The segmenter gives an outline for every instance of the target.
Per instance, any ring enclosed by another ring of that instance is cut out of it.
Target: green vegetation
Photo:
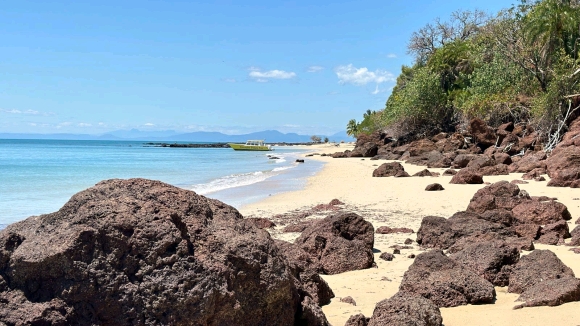
[[[378,130],[395,129],[400,133],[432,133],[451,130],[472,118],[479,117],[496,126],[507,121],[524,122],[535,127],[545,142],[553,141],[566,121],[580,106],[580,0],[548,0],[536,1],[522,0],[519,4],[492,17],[478,11],[470,12],[454,11],[448,21],[437,20],[412,34],[407,51],[415,57],[414,66],[403,66],[394,88],[382,111],[366,111],[361,122],[350,120],[347,126],[347,133],[356,136],[362,133],[368,134]]]

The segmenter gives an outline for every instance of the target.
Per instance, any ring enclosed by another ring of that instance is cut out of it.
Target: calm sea
[[[214,198],[221,200],[235,207],[260,200],[272,194],[299,189],[303,186],[307,177],[316,173],[323,166],[320,162],[309,160],[303,165],[294,162],[304,151],[288,146],[277,146],[273,152],[241,152],[226,148],[184,148],[150,147],[139,141],[79,141],[57,140],[0,140],[0,228],[27,217],[56,211],[74,194],[104,179],[138,177],[158,180]],[[266,155],[273,155],[279,159],[271,159]]]

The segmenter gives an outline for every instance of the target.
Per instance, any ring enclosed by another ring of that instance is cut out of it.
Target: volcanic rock
[[[554,223],[563,220],[571,220],[571,215],[566,206],[561,203],[553,201],[541,202],[531,200],[527,200],[516,206],[512,210],[515,219],[522,224],[530,223],[542,225]]]
[[[453,161],[452,166],[455,169],[461,169],[467,167],[470,161],[478,157],[478,155],[474,154],[458,154]]]
[[[526,238],[531,240],[535,240],[539,237],[539,233],[541,229],[541,226],[536,224],[520,224],[516,226],[515,226],[514,230],[516,234],[520,237]]]
[[[372,250],[374,242],[374,228],[371,224],[355,213],[339,213],[315,222],[309,227],[304,230],[299,238],[295,240],[294,244],[313,257],[314,259],[319,261],[319,272],[326,274],[336,274],[348,271],[369,268],[374,264]]]
[[[493,157],[497,164],[501,164],[510,165],[512,162],[511,156],[505,153],[495,153],[494,152]]]
[[[477,118],[470,121],[468,127],[468,132],[474,136],[474,140],[480,145],[485,148],[495,144],[497,140],[497,137],[494,132],[493,129],[488,126],[483,120]]]
[[[347,297],[340,298],[340,302],[351,304],[351,305],[356,306],[356,302],[351,296],[347,296]]]
[[[114,324],[123,325],[170,324],[174,325],[209,324],[249,325],[264,324],[295,325],[304,317],[304,306],[320,310],[312,324],[327,324],[326,319],[317,305],[309,306],[310,297],[300,298],[289,266],[268,233],[251,225],[231,206],[161,182],[142,179],[104,181],[75,195],[56,213],[32,217],[9,226],[0,233],[0,320],[7,324]]]
[[[382,226],[378,228],[377,227],[376,233],[379,234],[383,234],[402,233],[414,233],[414,231],[412,229],[408,228],[391,228],[387,226]]]
[[[381,326],[385,325],[394,326],[407,326],[411,325],[418,326],[442,326],[442,317],[439,309],[431,300],[415,295],[403,292],[399,292],[392,297],[379,302],[375,307],[373,314],[368,323],[368,326]]]
[[[580,179],[580,147],[576,146],[569,146],[553,151],[552,155],[546,160],[548,174],[551,179],[547,186],[562,187],[569,187],[573,185],[573,183]]]
[[[516,172],[517,173],[527,173],[533,170],[538,168],[542,169],[546,169],[546,153],[542,151],[532,152],[534,151],[528,151],[520,160],[509,165],[509,169],[510,173]]]
[[[413,175],[413,176],[420,177],[430,176],[431,177],[436,177],[440,175],[437,173],[431,172],[427,169],[425,169],[423,170],[418,172],[414,174]]]
[[[544,306],[557,306],[568,302],[579,301],[580,299],[580,280],[573,277],[567,277],[559,279],[552,279],[541,282],[530,287],[522,293],[520,297],[515,301],[525,301],[523,304],[515,306],[514,309],[517,309],[525,307]]]
[[[347,321],[344,326],[367,326],[368,324],[369,318],[367,318],[362,314],[358,314],[356,315],[351,315]]]
[[[507,286],[509,278],[510,266],[518,262],[520,256],[518,247],[500,241],[491,241],[487,242],[479,242],[468,245],[461,251],[453,254],[449,257],[465,267],[473,271],[490,282],[495,286]]]
[[[435,250],[423,253],[417,256],[413,263],[405,273],[398,291],[417,294],[432,300],[435,305],[439,307],[451,307],[468,304],[492,303],[495,297],[495,290],[492,284],[479,276],[474,272],[464,267],[455,261],[445,256],[441,251]]]
[[[428,191],[440,191],[444,190],[444,189],[441,184],[435,183],[434,183],[426,186],[425,190]]]
[[[385,252],[381,254],[379,258],[380,258],[386,261],[392,261],[395,257],[394,255],[390,253]]]
[[[457,171],[452,169],[448,169],[443,172],[443,176],[452,176],[458,173],[457,172]]]
[[[393,162],[389,163],[385,163],[383,164],[373,171],[373,177],[386,177],[400,175],[404,172],[406,173],[403,166],[400,163],[396,162]]]
[[[482,167],[478,169],[478,172],[483,176],[503,175],[507,175],[509,174],[509,170],[508,165],[502,164],[496,164],[498,165],[488,166]]]
[[[574,273],[570,268],[563,264],[561,260],[552,252],[548,250],[534,250],[529,254],[520,258],[519,262],[513,266],[511,274],[509,278],[509,286],[508,291],[511,293],[522,293],[535,285],[548,280],[558,279],[568,277],[574,277]]]
[[[314,222],[314,220],[307,220],[305,221],[304,221],[289,225],[283,228],[285,229],[281,230],[286,233],[287,232],[302,232]]]
[[[246,218],[245,221],[247,221],[252,224],[256,227],[260,229],[264,229],[271,228],[276,226],[276,224],[269,220],[265,218]]]
[[[450,182],[452,184],[482,184],[483,182],[482,176],[478,171],[468,168],[463,168],[465,169],[461,169],[458,173],[453,176]]]
[[[525,173],[522,177],[522,179],[527,180],[532,180],[537,178],[544,174],[546,174],[546,170],[542,168],[536,168],[527,173]]]

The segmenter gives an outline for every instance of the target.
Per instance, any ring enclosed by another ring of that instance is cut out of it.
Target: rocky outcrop
[[[58,212],[29,218],[9,226],[0,233],[0,320],[7,324],[48,324],[59,325],[82,324],[114,324],[123,325],[170,324],[174,325],[209,324],[252,325],[260,324],[279,325],[297,325],[308,319],[311,325],[327,325],[326,318],[310,296],[301,296],[295,284],[301,282],[294,277],[283,255],[268,233],[250,224],[233,208],[220,202],[156,181],[141,179],[104,181],[73,196]]]
[[[386,226],[382,226],[378,228],[377,227],[376,233],[379,234],[383,234],[402,233],[414,233],[414,231],[412,229],[408,228],[393,228]]]
[[[426,186],[425,190],[428,191],[440,191],[444,190],[443,186],[441,184],[435,183],[434,184],[430,184]]]
[[[345,324],[345,326],[367,326],[368,324],[369,318],[367,318],[362,314],[356,314],[358,315],[353,315],[349,317],[349,318]]]
[[[452,184],[482,184],[483,182],[482,174],[477,171],[476,169],[470,168],[466,168],[459,170],[459,172],[453,176],[450,182]]]
[[[473,304],[492,303],[495,297],[495,290],[492,284],[455,261],[445,256],[441,251],[435,250],[417,255],[413,263],[405,273],[399,288],[400,292],[412,293],[430,299],[438,307],[451,307],[468,304]]]
[[[423,297],[402,292],[399,292],[391,298],[381,301],[376,305],[372,316],[368,322],[367,326],[380,326],[384,325],[395,326],[406,326],[410,325],[419,326],[442,326],[442,317],[439,308],[430,300]]]
[[[374,243],[374,228],[371,224],[355,213],[340,213],[317,221],[303,231],[300,237],[295,240],[294,244],[298,249],[301,255],[307,255],[309,259],[301,258],[302,261],[310,261],[311,268],[325,274],[336,274],[348,271],[363,269],[371,267],[374,262],[372,250]]]
[[[574,278],[575,276],[572,270],[568,267],[552,252],[548,250],[534,250],[529,254],[520,258],[519,262],[515,264],[509,278],[509,286],[508,291],[511,293],[516,293],[520,294],[524,292],[535,285],[548,280],[567,278]]]

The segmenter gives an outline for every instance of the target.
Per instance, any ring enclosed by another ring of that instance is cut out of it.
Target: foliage
[[[328,143],[329,142],[329,138],[327,137],[324,138],[324,143]]]
[[[311,141],[315,143],[320,143],[321,141],[321,137],[314,135],[310,137]]]

